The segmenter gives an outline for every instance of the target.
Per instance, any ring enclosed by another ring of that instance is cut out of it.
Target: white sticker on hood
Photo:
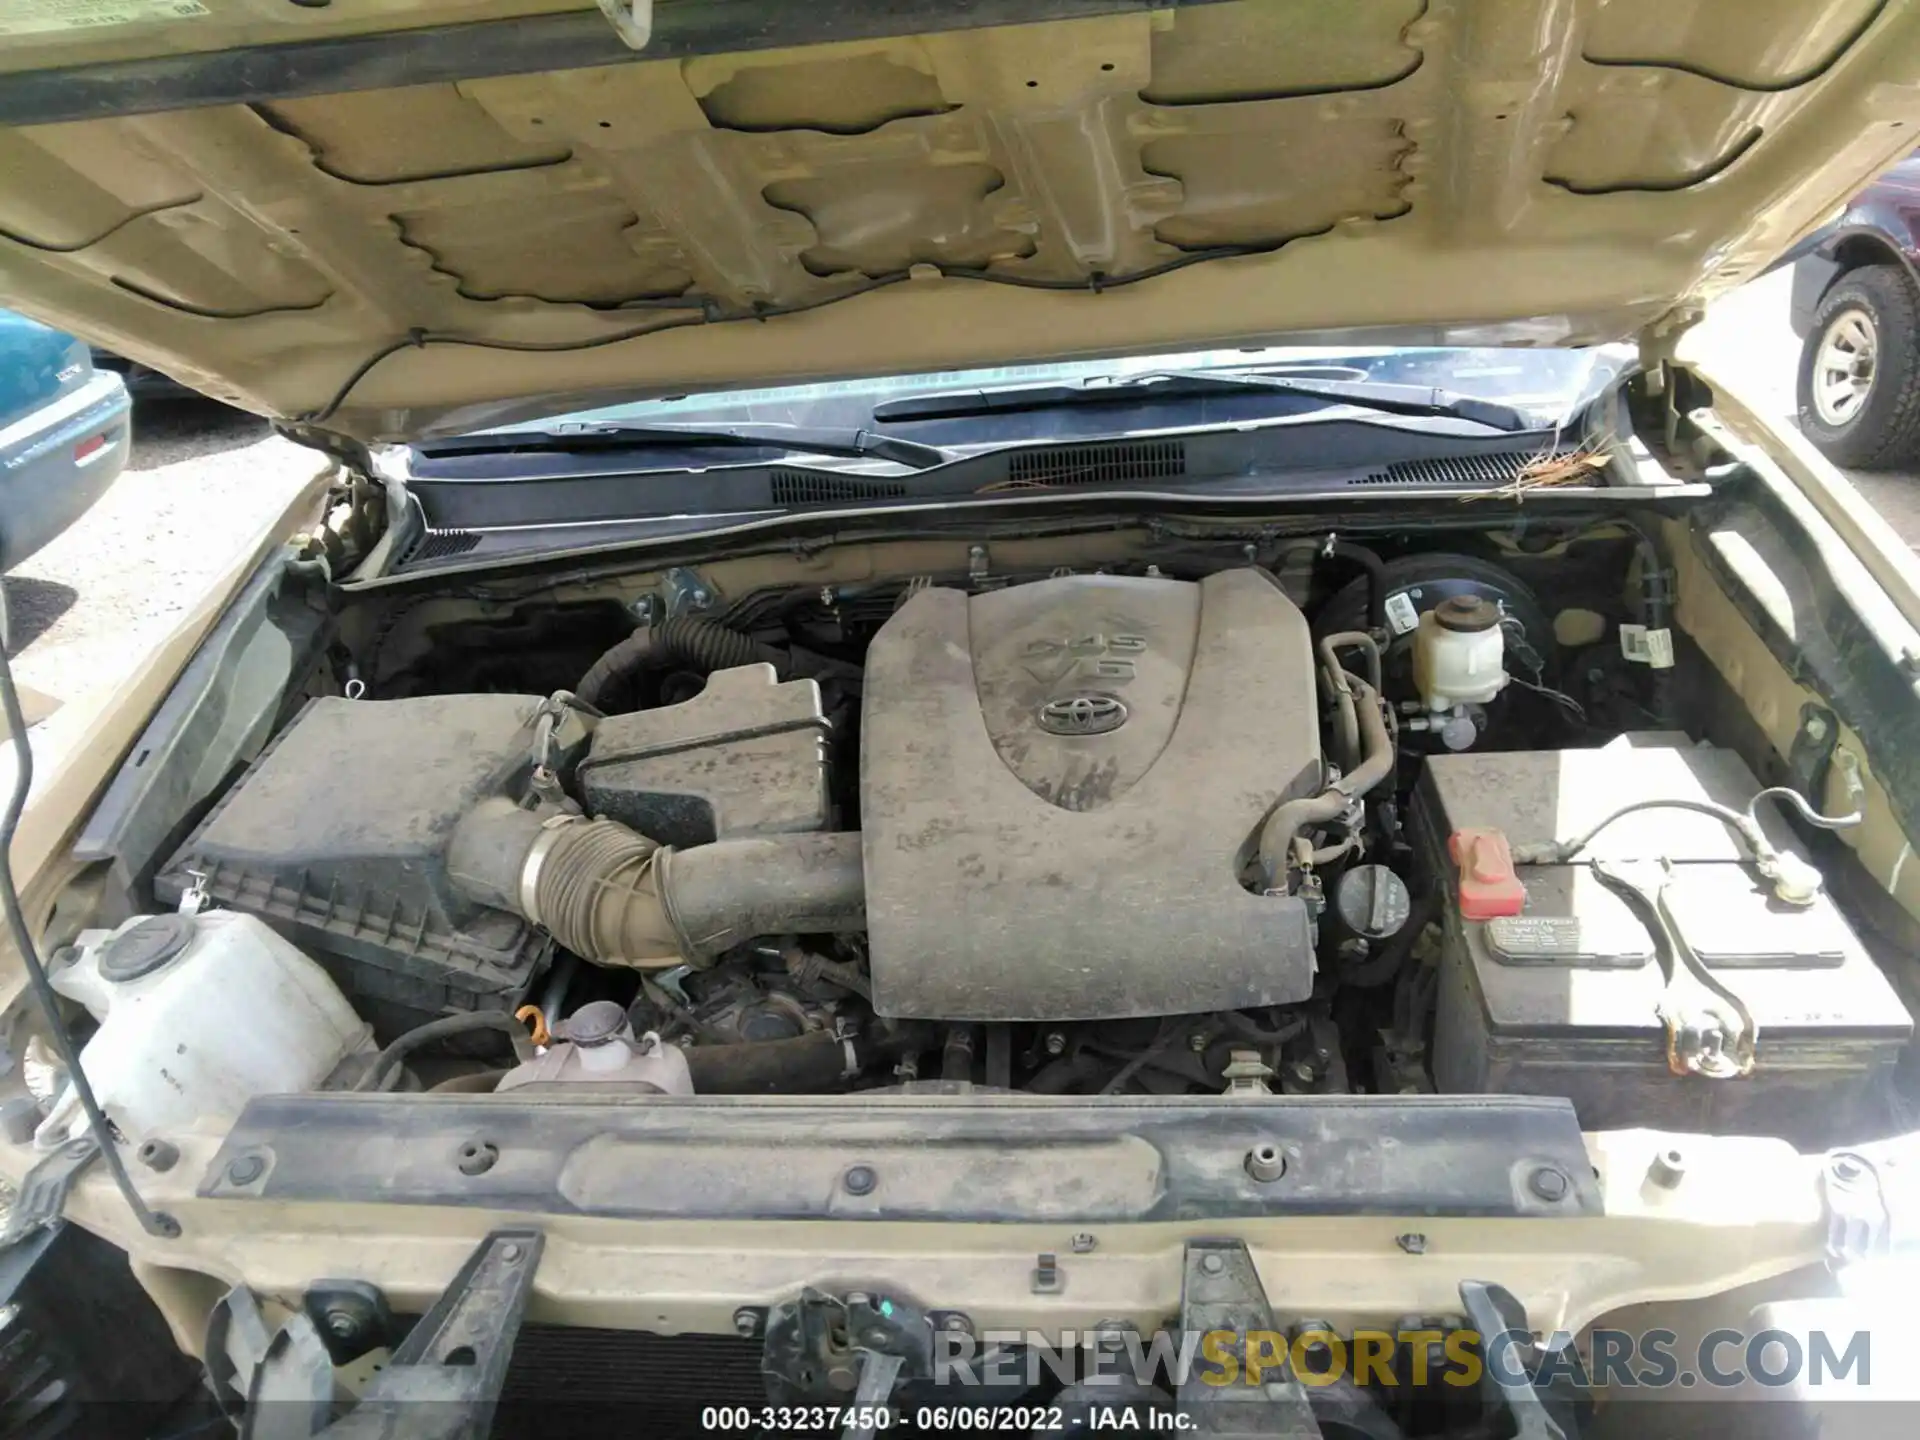
[[[0,36],[5,36],[87,29],[144,22],[158,22],[203,17],[211,12],[197,0],[0,0]]]

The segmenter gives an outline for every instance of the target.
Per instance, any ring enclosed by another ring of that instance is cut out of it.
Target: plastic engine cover
[[[1197,584],[1157,578],[1068,576],[981,594],[934,588],[914,594],[876,636],[868,652],[862,726],[862,828],[874,1009],[885,1016],[994,1021],[1090,1019],[1207,1012],[1296,1002],[1308,998],[1314,973],[1308,916],[1299,898],[1253,894],[1238,879],[1259,824],[1278,800],[1314,791],[1321,776],[1309,631],[1303,615],[1263,571],[1220,572]]]

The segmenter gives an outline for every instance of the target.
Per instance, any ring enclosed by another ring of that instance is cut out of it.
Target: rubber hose
[[[649,839],[613,821],[589,821],[565,827],[537,869],[536,890],[540,920],[565,947],[593,961],[652,968],[684,960],[703,965],[735,945],[762,935],[847,933],[865,930],[864,881],[858,832],[743,838],[679,850],[655,847]]]
[[[1360,752],[1360,739],[1358,714],[1352,691],[1329,675],[1329,688],[1334,706],[1334,744],[1340,765],[1348,769],[1354,768]]]
[[[661,969],[685,961],[702,965],[736,944],[762,935],[858,932],[866,928],[860,834],[839,832],[739,838],[675,851],[615,821],[522,810],[503,798],[491,798],[473,807],[456,827],[446,858],[449,878],[462,892],[490,906],[518,914],[543,927],[568,950],[597,964]]]
[[[1361,763],[1320,794],[1282,802],[1269,817],[1261,831],[1259,843],[1259,865],[1268,889],[1280,889],[1285,876],[1293,837],[1310,825],[1329,822],[1343,814],[1352,800],[1369,792],[1391,773],[1394,762],[1394,750],[1377,690],[1358,677],[1343,671],[1354,694],[1363,756]]]
[[[424,1024],[401,1035],[382,1049],[353,1088],[359,1092],[388,1090],[401,1071],[399,1062],[417,1049],[446,1038],[488,1029],[506,1031],[513,1044],[516,1058],[524,1062],[533,1058],[533,1048],[526,1024],[505,1012],[487,1011],[449,1015]]]
[[[1084,1052],[1080,1052],[1070,1056],[1055,1059],[1036,1073],[1026,1088],[1029,1092],[1039,1094],[1066,1094],[1076,1086],[1090,1083],[1102,1075],[1106,1067],[1097,1056]]]
[[[601,655],[585,673],[575,688],[576,698],[608,714],[623,700],[630,704],[634,679],[646,671],[680,666],[705,672],[765,662],[784,672],[786,657],[778,650],[714,620],[695,615],[681,615],[639,629]]]
[[[1333,705],[1333,747],[1338,762],[1343,768],[1352,769],[1357,765],[1361,746],[1358,715],[1351,687],[1343,682],[1345,671],[1322,669],[1320,678]]]
[[[859,933],[867,929],[861,835],[857,832],[821,832],[725,840],[683,849],[662,849],[655,862],[659,888],[683,956],[702,965],[734,946],[763,935]]]
[[[1214,1017],[1233,1039],[1264,1045],[1280,1045],[1304,1032],[1308,1026],[1307,1017],[1297,1014],[1286,1017],[1271,1032],[1243,1013],[1231,1012],[1220,1012]]]
[[[1330,673],[1336,675],[1345,669],[1338,653],[1344,649],[1360,649],[1366,657],[1366,679],[1376,690],[1383,686],[1383,664],[1380,647],[1371,634],[1360,631],[1344,631],[1327,634],[1318,640],[1317,649],[1324,665]]]
[[[1353,542],[1331,539],[1318,548],[1317,553],[1330,557],[1351,561],[1364,569],[1367,577],[1367,625],[1370,630],[1383,631],[1386,625],[1385,606],[1388,587],[1385,562],[1374,550]]]
[[[680,954],[677,940],[656,887],[654,860],[659,848],[651,839],[615,821],[583,821],[560,827],[538,870],[535,885],[539,921],[563,947],[587,959],[644,966],[665,964]]]
[[[689,1046],[683,1049],[697,1095],[788,1092],[797,1093],[823,1093],[839,1088],[849,1069],[847,1043],[829,1031],[815,1031],[795,1038],[734,1044]]]
[[[1361,746],[1358,719],[1353,692],[1339,654],[1342,649],[1360,649],[1365,656],[1368,682],[1377,692],[1383,685],[1382,653],[1370,634],[1360,631],[1335,632],[1321,638],[1317,647],[1322,661],[1321,678],[1329,691],[1335,707],[1336,747],[1340,763],[1346,768],[1354,768],[1360,759]]]
[[[826,1031],[814,1031],[791,1039],[680,1047],[688,1063],[696,1094],[795,1093],[834,1093],[844,1088],[843,1081],[876,1063],[925,1049],[934,1039],[931,1027],[920,1022],[883,1022],[852,1041]]]

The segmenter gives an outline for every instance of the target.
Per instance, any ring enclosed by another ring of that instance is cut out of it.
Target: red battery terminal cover
[[[1478,922],[1522,913],[1527,893],[1517,874],[1508,840],[1501,830],[1490,828],[1468,828],[1453,833],[1449,840],[1449,854],[1459,869],[1458,897],[1462,918]]]

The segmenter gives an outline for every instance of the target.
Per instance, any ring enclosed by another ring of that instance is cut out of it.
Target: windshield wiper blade
[[[1129,404],[1199,395],[1261,392],[1323,400],[1391,414],[1462,419],[1508,433],[1547,428],[1541,421],[1512,406],[1432,387],[1383,382],[1295,378],[1290,376],[1206,371],[1174,371],[1033,386],[910,397],[876,406],[872,415],[879,420],[925,420],[1092,404]]]
[[[1257,373],[1175,372],[1129,377],[1126,386],[1163,381],[1185,386],[1219,387],[1222,391],[1247,389],[1335,400],[1381,411],[1406,415],[1460,418],[1508,432],[1543,428],[1538,420],[1516,407],[1435,387],[1389,382],[1301,378]]]
[[[567,422],[546,429],[494,432],[423,441],[415,447],[424,454],[474,454],[546,451],[638,449],[678,445],[696,448],[715,446],[777,449],[788,453],[883,459],[916,469],[929,469],[955,458],[942,448],[863,428],[814,428],[775,422],[745,422],[712,426],[692,425]]]

